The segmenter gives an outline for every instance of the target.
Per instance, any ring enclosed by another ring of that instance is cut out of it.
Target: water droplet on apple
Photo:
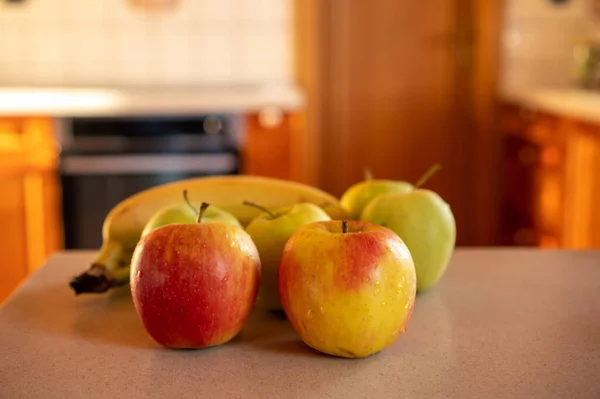
[[[406,302],[404,307],[406,311],[407,310],[410,308],[410,303],[408,302]]]
[[[313,317],[312,313],[312,309],[309,309],[306,314],[306,318],[311,319]]]
[[[323,306],[320,306],[319,309],[320,313],[323,314],[324,312]]]
[[[382,302],[381,303],[382,306],[386,306],[386,302],[384,301]]]
[[[373,288],[373,293],[375,296],[379,295],[380,291],[380,284],[379,282],[375,284]]]

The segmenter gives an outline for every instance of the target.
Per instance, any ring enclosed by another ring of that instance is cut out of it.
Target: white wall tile
[[[27,75],[23,73],[23,67],[21,64],[14,62],[2,62],[0,65],[0,78],[4,85],[12,86],[17,85],[30,85],[30,80]]]
[[[288,64],[285,39],[277,36],[271,35],[267,32],[262,32],[258,33],[245,33],[242,38],[236,41],[236,54],[235,73],[241,77],[244,81],[258,81],[262,82],[283,80],[286,74],[282,72],[287,68]]]
[[[61,63],[65,59],[66,53],[65,42],[64,37],[61,32],[53,31],[42,34],[30,36],[27,51],[29,55],[29,59],[33,62],[40,65],[48,64],[52,64],[56,65]]]
[[[289,14],[291,6],[289,0],[235,0],[235,14],[238,19],[242,19],[259,22],[274,22],[289,19]]]
[[[64,23],[69,17],[68,12],[72,6],[68,3],[72,0],[39,0],[35,1],[31,1],[25,4],[23,10],[27,15],[28,20],[32,21],[33,25],[40,25],[55,26]]]
[[[233,35],[227,31],[217,33],[208,31],[197,30],[190,37],[189,43],[190,71],[191,81],[195,83],[227,82],[236,78],[232,75],[234,58]]]
[[[532,0],[508,0],[506,4],[506,11],[503,29],[503,62],[501,79],[504,85],[564,85],[572,84],[573,46],[581,40],[592,37],[593,33],[590,11],[590,0],[571,0],[568,4],[554,5],[548,1]]]
[[[0,21],[0,33],[2,40],[0,40],[0,59],[7,62],[14,60],[20,60],[24,59],[25,53],[24,41],[27,29],[23,24],[16,20],[12,19],[8,19]]]
[[[145,14],[139,11],[133,10],[129,2],[125,0],[102,0],[104,7],[104,17],[106,21],[119,21],[126,22],[132,19],[137,19],[144,18]]]
[[[173,10],[158,14],[133,8],[126,0],[107,0],[90,2],[81,0],[33,0],[20,5],[0,3],[0,85],[21,82],[32,84],[101,84],[105,85],[247,83],[285,79],[290,73],[289,59],[290,1],[286,0],[205,0],[183,1]]]
[[[217,1],[209,0],[196,0],[185,3],[185,11],[193,17],[191,18],[199,23],[202,23],[208,21],[217,21],[221,23],[231,22],[238,6],[237,1],[239,0],[221,0]]]

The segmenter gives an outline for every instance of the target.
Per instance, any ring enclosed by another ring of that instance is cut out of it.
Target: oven
[[[102,242],[101,230],[104,219],[112,207],[129,196],[150,187],[186,178],[211,175],[240,174],[240,150],[242,137],[241,120],[234,115],[203,115],[203,116],[82,118],[72,118],[63,120],[59,129],[59,141],[62,146],[59,171],[62,187],[62,203],[65,249],[98,249]]]

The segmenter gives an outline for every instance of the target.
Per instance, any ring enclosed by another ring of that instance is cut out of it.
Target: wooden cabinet
[[[502,132],[503,160],[500,239],[502,245],[537,246],[547,248],[585,248],[600,247],[600,231],[594,231],[600,220],[600,212],[596,211],[596,204],[600,203],[600,191],[598,187],[600,172],[600,126],[568,118],[560,115],[541,112],[509,103],[503,107]]]
[[[570,248],[600,248],[600,130],[600,126],[594,126],[578,122],[570,122],[572,131],[565,150],[565,172],[566,176],[564,188],[564,219],[563,246]]]
[[[303,150],[304,132],[304,118],[301,112],[292,113],[278,108],[265,107],[261,112],[246,114],[245,119],[245,139],[242,156],[242,173],[252,175],[259,175],[303,182],[308,183],[304,172],[306,164]]]
[[[25,277],[36,270],[50,254],[62,248],[62,233],[60,211],[60,187],[56,169],[58,152],[54,144],[52,132],[52,120],[43,118],[0,118],[0,187],[4,193],[0,197],[0,251],[2,255],[0,287],[0,303],[4,300]]]
[[[337,0],[331,1],[297,0],[295,10],[298,33],[296,67],[299,80],[307,92],[307,136],[311,142],[316,185],[336,196],[342,195],[350,186],[363,178],[365,168],[369,168],[375,177],[416,182],[430,166],[438,162],[443,169],[426,183],[428,188],[438,192],[450,205],[457,221],[457,245],[493,245],[496,230],[498,138],[494,133],[496,111],[494,98],[498,73],[502,8],[502,1],[444,1],[422,2],[385,0],[373,2]]]

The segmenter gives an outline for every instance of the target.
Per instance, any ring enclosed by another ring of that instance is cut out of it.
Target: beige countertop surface
[[[219,347],[202,350],[172,350],[159,347],[149,338],[138,319],[127,286],[108,294],[75,297],[68,285],[69,278],[85,268],[93,256],[93,252],[71,252],[54,255],[0,307],[0,398],[200,398],[537,398],[600,398],[600,251],[574,252],[502,249],[458,249],[443,280],[431,291],[418,295],[413,316],[404,335],[389,348],[366,359],[343,359],[322,355],[306,347],[293,332],[285,319],[256,312],[236,339]]]
[[[506,88],[501,90],[500,97],[503,100],[519,104],[531,109],[552,113],[600,125],[600,92],[574,89],[560,88],[551,88],[521,87],[519,88]]]
[[[231,112],[252,112],[271,106],[287,110],[293,110],[303,107],[305,100],[304,93],[293,84],[272,84],[268,85],[245,85],[182,87],[0,87],[0,116],[34,115],[59,117],[92,116],[145,115],[167,114],[171,115],[216,112],[220,113]]]

